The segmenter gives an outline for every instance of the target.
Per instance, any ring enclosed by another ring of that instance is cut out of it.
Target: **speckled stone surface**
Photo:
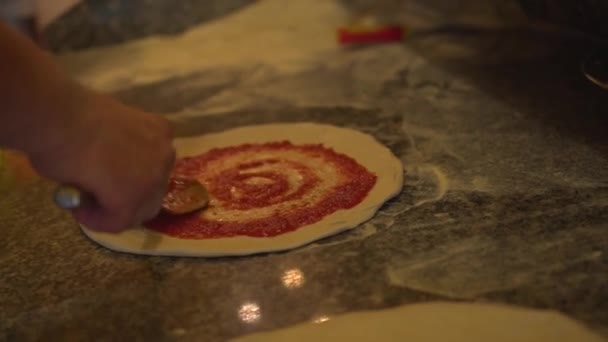
[[[48,46],[54,51],[58,52],[85,49],[90,47],[108,45],[153,35],[172,35],[180,33],[193,25],[218,18],[253,2],[253,0],[204,1],[190,0],[169,1],[165,0],[84,0],[47,28],[45,34]]]
[[[86,239],[66,214],[54,208],[49,200],[51,186],[44,182],[14,184],[0,196],[0,225],[3,237],[0,241],[0,340],[148,340],[221,341],[253,331],[275,328],[355,310],[376,309],[431,300],[494,302],[558,310],[608,337],[608,94],[592,86],[580,73],[580,61],[593,46],[578,37],[523,26],[444,26],[413,34],[405,44],[338,50],[299,72],[281,73],[271,65],[238,66],[198,71],[116,91],[125,102],[172,117],[180,135],[187,136],[255,123],[314,121],[357,128],[374,135],[404,162],[405,184],[402,194],[384,206],[375,218],[361,227],[293,251],[239,258],[197,259],[135,256],[111,252]],[[213,109],[226,102],[240,104],[236,110]]]

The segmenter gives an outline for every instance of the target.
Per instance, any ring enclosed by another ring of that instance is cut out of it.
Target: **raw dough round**
[[[273,342],[277,341],[304,342],[344,341],[355,342],[372,342],[404,341],[429,342],[603,342],[602,338],[594,334],[575,321],[557,312],[536,310],[503,305],[437,302],[408,305],[393,309],[353,313],[323,319],[324,323],[306,323],[275,331],[258,333],[235,339],[232,342]]]
[[[98,232],[82,227],[83,232],[93,240],[110,249],[123,252],[151,255],[192,256],[209,257],[242,255],[291,249],[354,227],[370,219],[383,204],[401,191],[403,179],[403,167],[400,161],[384,146],[371,136],[355,130],[327,125],[307,123],[275,124],[243,127],[209,135],[177,139],[175,145],[179,157],[185,157],[199,155],[212,149],[247,144],[267,143],[287,140],[296,145],[307,144],[320,144],[352,158],[378,177],[376,183],[363,201],[350,209],[336,211],[317,222],[274,237],[258,237],[240,236],[225,238],[203,239],[187,239],[177,238],[141,227],[132,229],[116,234]]]

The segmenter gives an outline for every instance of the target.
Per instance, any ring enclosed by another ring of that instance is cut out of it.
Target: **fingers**
[[[117,233],[129,228],[130,222],[127,218],[114,215],[110,215],[101,208],[99,207],[83,207],[72,210],[73,217],[82,225],[89,229],[104,232]]]
[[[166,191],[164,186],[161,191],[159,191],[153,196],[144,203],[142,205],[136,212],[133,219],[134,225],[137,225],[149,220],[157,216],[161,209],[162,202]]]
[[[135,227],[148,220],[156,216],[160,210],[164,192],[160,193],[153,198],[149,198],[138,207],[131,208],[127,207],[128,203],[121,205],[112,209],[108,209],[101,206],[87,206],[75,209],[72,212],[73,217],[82,225],[92,230],[105,232],[116,233]]]
[[[158,208],[151,206],[140,212],[132,210],[119,210],[109,211],[101,207],[85,207],[74,209],[72,212],[73,217],[81,224],[87,228],[92,230],[113,233],[117,233],[139,225],[143,222],[152,218],[159,212],[160,204]]]
[[[174,149],[171,146],[164,163],[164,167],[153,178],[152,184],[148,183],[136,192],[132,189],[117,186],[113,189],[109,189],[108,193],[100,193],[97,198],[102,200],[99,204],[79,208],[73,211],[73,216],[79,223],[92,230],[116,233],[131,228],[135,227],[157,216],[161,209],[163,199],[167,192],[168,183],[168,179],[174,164],[176,156]],[[131,199],[126,194],[136,194],[139,200]]]
[[[172,145],[172,127],[169,121],[158,116],[145,113],[118,106],[112,113],[123,112],[109,120],[100,120],[100,138],[88,147],[85,153],[77,154],[64,164],[70,166],[59,171],[56,178],[76,184],[94,195],[96,201],[95,206],[81,208],[73,212],[73,216],[86,227],[98,231],[117,232],[134,227],[156,216],[160,210],[168,185],[168,179],[177,155]]]
[[[162,203],[168,189],[168,180],[176,159],[176,153],[172,146],[166,157],[164,168],[161,171],[159,178],[160,182],[154,188],[153,194],[150,196],[146,196],[146,200],[142,204],[137,212],[136,219],[136,223],[139,224],[155,217],[160,212]]]

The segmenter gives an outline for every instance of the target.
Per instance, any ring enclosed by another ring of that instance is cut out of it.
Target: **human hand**
[[[44,144],[49,148],[44,148],[31,155],[32,164],[43,175],[59,182],[76,186],[94,197],[95,201],[72,211],[77,221],[91,229],[100,231],[117,232],[134,226],[155,216],[159,211],[168,183],[168,177],[175,159],[175,152],[171,143],[172,135],[169,123],[159,116],[132,109],[104,96],[94,95],[77,108],[81,114],[73,124],[64,125],[64,132],[55,132],[49,135],[54,143]]]

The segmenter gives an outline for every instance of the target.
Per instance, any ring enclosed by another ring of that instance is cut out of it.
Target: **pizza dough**
[[[260,144],[287,141],[295,145],[318,144],[350,157],[377,177],[375,184],[364,199],[352,208],[335,211],[317,222],[303,226],[293,231],[270,237],[240,236],[204,239],[185,239],[171,236],[141,227],[134,228],[117,234],[98,232],[82,227],[83,232],[93,240],[110,249],[123,252],[152,255],[189,256],[208,257],[242,255],[283,250],[295,248],[325,237],[353,228],[370,219],[383,204],[401,191],[403,179],[403,167],[400,161],[384,146],[371,136],[351,129],[312,123],[299,123],[295,124],[274,124],[243,127],[213,134],[177,139],[174,144],[179,158],[196,156],[211,150],[246,144]]]
[[[353,313],[315,320],[322,323],[306,323],[275,331],[258,333],[235,339],[232,342],[277,342],[281,341],[300,342],[322,342],[329,341],[370,342],[407,341],[428,342],[603,342],[602,338],[592,333],[582,325],[557,312],[528,309],[502,305],[462,303],[436,302],[403,306],[395,309]]]

